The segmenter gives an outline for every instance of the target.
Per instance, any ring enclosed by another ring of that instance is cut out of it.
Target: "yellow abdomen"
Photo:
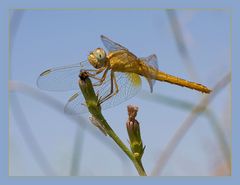
[[[204,85],[193,82],[188,81],[171,75],[158,71],[157,75],[156,76],[156,80],[162,81],[174,84],[185,87],[199,91],[205,93],[209,93],[212,91],[205,86]]]
[[[135,73],[145,77],[148,79],[152,79],[160,81],[162,81],[188,88],[192,89],[205,93],[209,93],[212,91],[205,86],[204,85],[182,79],[168,74],[158,70],[152,67],[139,59],[133,54],[129,52],[127,52],[123,50],[120,50],[109,54],[110,68],[114,71]]]

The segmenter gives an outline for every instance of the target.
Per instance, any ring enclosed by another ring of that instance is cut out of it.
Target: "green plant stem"
[[[103,116],[101,112],[101,107],[99,103],[98,97],[97,97],[93,88],[92,83],[88,76],[86,72],[81,72],[80,75],[79,86],[86,101],[86,105],[87,105],[89,111],[92,115],[98,122],[102,128],[103,128],[107,135],[109,135],[122,150],[130,159],[132,161],[140,176],[145,176],[147,175],[141,162],[142,161],[136,160],[136,159],[133,154],[121,140],[109,125]]]
[[[136,160],[132,153],[120,139],[116,134],[111,128],[110,125],[108,129],[106,129],[107,134],[116,142],[116,143],[127,155],[132,161],[137,170],[139,174],[139,175],[144,176],[146,176],[147,175],[141,162],[141,161]],[[106,124],[108,125],[107,122]]]

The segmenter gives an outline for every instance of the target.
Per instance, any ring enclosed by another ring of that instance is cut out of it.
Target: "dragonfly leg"
[[[101,78],[96,77],[96,74],[93,74],[88,72],[88,76],[98,81],[102,80],[101,79]]]
[[[89,76],[90,77],[99,81],[103,78],[100,78],[96,77],[96,75],[102,72],[103,70],[104,72],[105,67],[102,67],[102,68],[95,70],[90,70],[86,70]],[[90,71],[92,72],[93,71],[96,73],[90,73]]]
[[[87,104],[85,103],[82,103],[80,104],[84,106],[87,107]]]
[[[110,93],[106,96],[102,98],[100,98],[100,102],[99,103],[101,104],[117,94],[119,91],[117,83],[116,78],[113,71],[111,71],[111,88]],[[114,85],[116,89],[115,92],[113,91]]]
[[[93,84],[93,86],[98,86],[102,85],[105,80],[107,76],[107,71],[108,73],[109,69],[106,69],[103,74],[101,78],[99,79],[98,83]]]
[[[102,72],[106,69],[106,67],[102,67],[100,68],[95,70],[91,70],[95,72],[96,73],[92,73],[93,76],[95,76]]]

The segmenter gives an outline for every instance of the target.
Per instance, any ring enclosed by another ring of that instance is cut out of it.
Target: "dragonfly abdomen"
[[[209,89],[205,86],[204,85],[193,82],[188,81],[184,79],[182,79],[178,77],[173,76],[159,71],[156,76],[156,80],[162,81],[177,85],[184,87],[185,87],[199,91],[205,93],[209,93],[212,91]]]

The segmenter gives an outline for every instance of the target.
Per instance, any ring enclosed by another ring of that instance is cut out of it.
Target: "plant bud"
[[[136,159],[140,160],[144,152],[145,146],[143,147],[140,131],[140,126],[139,122],[135,119],[136,115],[137,115],[138,107],[130,105],[128,107],[128,113],[129,117],[127,122],[126,125],[128,133],[130,146],[133,153]]]

